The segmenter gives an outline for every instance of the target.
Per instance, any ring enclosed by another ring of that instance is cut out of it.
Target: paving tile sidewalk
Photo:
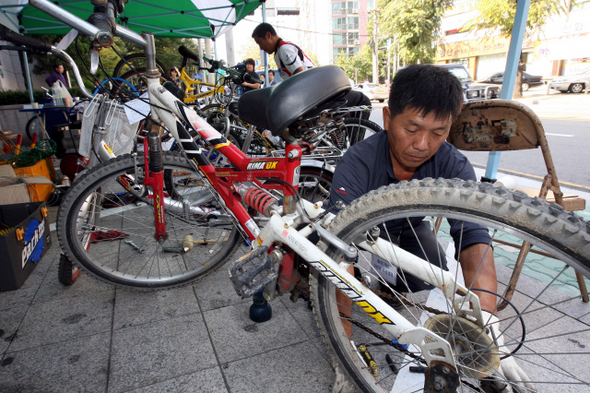
[[[0,392],[237,392],[265,391],[318,392],[330,391],[335,377],[329,362],[329,355],[307,303],[301,300],[294,304],[286,297],[273,300],[273,320],[260,324],[253,323],[248,316],[250,301],[243,301],[234,293],[225,268],[195,284],[176,289],[154,292],[140,292],[116,288],[99,282],[82,273],[72,287],[65,287],[57,281],[58,249],[54,231],[52,246],[20,290],[0,293]]]

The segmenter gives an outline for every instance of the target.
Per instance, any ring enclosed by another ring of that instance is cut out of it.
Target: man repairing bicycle
[[[293,43],[284,40],[278,36],[273,26],[267,23],[261,23],[253,31],[252,36],[259,48],[269,54],[274,54],[274,58],[278,68],[281,77],[284,81],[294,75],[316,66],[311,58],[305,54],[303,50]],[[349,90],[351,91],[342,98],[346,101],[345,107],[351,107],[364,105],[371,108],[371,100],[361,92],[354,90]],[[371,112],[361,112],[361,117],[368,119]],[[353,112],[350,116],[358,116]]]
[[[370,191],[389,184],[425,178],[459,178],[465,180],[476,180],[474,169],[466,157],[446,140],[453,122],[460,113],[463,103],[463,89],[458,79],[446,70],[432,65],[411,65],[398,72],[392,82],[387,106],[383,108],[384,128],[386,132],[378,133],[351,147],[337,165],[330,193],[329,206],[335,208],[340,201],[346,205]],[[473,224],[455,222],[450,225],[462,226],[457,232],[462,232],[461,239],[455,239],[455,244],[461,246],[458,256],[467,287],[486,289],[492,293],[477,291],[483,310],[491,314],[496,312],[497,281],[493,255],[489,250],[490,239],[487,229]],[[401,248],[446,270],[446,260],[444,252],[433,233],[429,223],[420,216],[409,221],[388,223],[388,231]],[[433,288],[417,278],[405,273],[398,275],[397,284],[389,284],[396,292],[416,291]],[[528,382],[528,378],[512,358],[505,358],[501,364],[501,371],[507,379],[518,383],[522,381]],[[342,295],[339,300],[344,307],[351,304],[349,299]]]

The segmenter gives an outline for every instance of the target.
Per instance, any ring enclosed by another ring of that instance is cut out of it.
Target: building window
[[[343,35],[344,34],[334,34],[333,37],[333,45],[335,46],[339,46],[346,45],[346,41]]]
[[[333,30],[347,30],[347,18],[343,17],[339,18],[332,18],[333,26]]]
[[[358,30],[359,28],[359,17],[348,17],[348,30]]]

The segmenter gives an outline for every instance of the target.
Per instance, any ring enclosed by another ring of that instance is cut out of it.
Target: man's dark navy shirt
[[[339,199],[346,205],[365,194],[382,186],[399,182],[394,173],[393,167],[389,150],[387,131],[375,134],[363,141],[352,146],[338,163],[333,179],[330,195],[329,206],[333,207]],[[418,167],[411,179],[416,180],[427,178],[443,178],[448,179],[457,178],[465,180],[476,180],[474,169],[466,157],[448,142],[444,142],[435,155]],[[456,248],[459,249],[458,240],[460,231],[463,230],[460,249],[476,243],[489,243],[490,238],[486,229],[476,225],[466,225],[462,228],[461,223],[454,220],[450,220],[452,234],[456,244]],[[407,222],[403,220],[397,220],[386,225],[393,235],[407,227]],[[421,217],[411,221],[413,225],[417,225],[424,217]]]

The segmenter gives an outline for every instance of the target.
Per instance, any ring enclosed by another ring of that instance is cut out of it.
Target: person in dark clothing
[[[398,72],[393,80],[389,97],[389,106],[383,107],[384,128],[386,133],[378,133],[351,147],[346,153],[337,166],[332,185],[329,205],[334,206],[338,200],[348,204],[359,197],[383,185],[430,177],[437,178],[476,180],[474,169],[464,155],[446,141],[453,121],[459,114],[463,103],[463,91],[459,80],[446,70],[430,65],[412,65]],[[406,250],[439,266],[446,267],[446,259],[426,221],[419,217],[410,224],[406,221],[389,223],[388,230],[397,237],[396,241]],[[464,229],[459,250],[467,283],[474,277],[481,258],[488,246],[489,237],[485,228],[474,226]],[[496,292],[497,284],[493,259],[489,259],[484,267],[488,274],[477,274],[478,281],[487,276],[486,282],[476,282],[474,286]],[[482,303],[490,312],[495,309],[496,296],[482,294]],[[409,278],[407,284],[413,291],[431,288],[423,282]],[[468,260],[475,261],[475,270],[470,272]],[[417,241],[413,231],[420,233],[421,246]],[[430,248],[422,247],[430,243]]]
[[[255,61],[251,58],[249,58],[244,61],[246,68],[247,73],[252,77],[257,79],[259,78],[258,74],[254,71],[255,67]],[[258,89],[262,86],[261,85],[260,83],[244,81],[242,84],[243,90],[244,93],[251,90]]]
[[[453,122],[460,113],[463,103],[463,90],[460,81],[445,69],[431,65],[411,65],[398,72],[392,82],[387,106],[383,108],[384,128],[386,132],[377,133],[350,148],[337,165],[330,193],[329,208],[339,210],[339,203],[348,204],[363,195],[384,185],[429,177],[436,178],[476,180],[474,169],[465,156],[446,141]],[[489,249],[491,241],[487,228],[475,224],[448,220],[466,285],[470,288],[480,288],[486,291],[473,290],[479,297],[484,321],[499,320],[495,317],[498,286],[493,254]],[[405,250],[446,270],[446,257],[427,221],[422,217],[414,217],[408,220],[393,220],[385,224],[388,229],[381,234]],[[388,279],[385,287],[400,292],[409,290],[416,291],[433,288],[417,278],[398,271],[393,273],[392,282]],[[529,384],[530,380],[512,357],[502,358],[498,373],[502,374],[499,380],[508,380],[519,386]],[[340,311],[346,314],[352,302],[340,292],[336,296]],[[379,264],[390,266],[388,262],[374,257],[371,262],[376,271]],[[343,318],[343,325],[349,336],[351,332],[350,322]]]
[[[45,80],[49,87],[52,87],[54,83],[58,80],[61,81],[64,87],[68,87],[67,86],[66,80],[63,74],[64,72],[64,67],[62,63],[56,63],[54,67],[55,71],[46,78]]]

